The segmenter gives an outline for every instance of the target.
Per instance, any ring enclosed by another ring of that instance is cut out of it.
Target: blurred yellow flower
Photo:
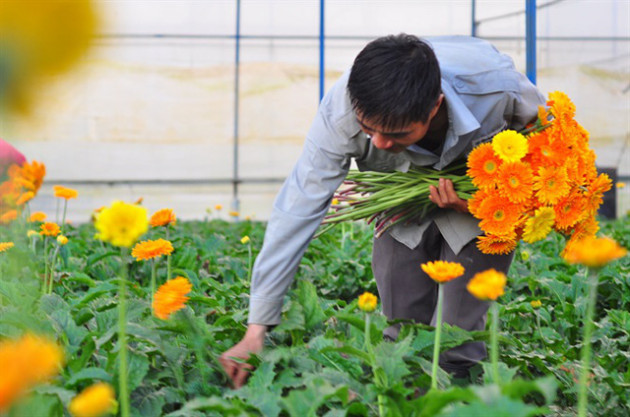
[[[609,238],[598,238],[594,236],[587,236],[567,246],[562,255],[567,262],[573,264],[580,264],[594,268],[601,267],[616,259],[626,256],[627,250],[615,241]]]
[[[56,241],[57,239],[58,244],[64,246],[62,245],[66,245],[68,243],[68,239],[67,237],[63,235],[58,235]]]
[[[616,185],[616,188],[621,189],[625,187],[626,185],[626,183],[624,182],[618,182],[614,185]]]
[[[495,154],[505,162],[515,162],[519,161],[527,154],[528,148],[528,143],[526,138],[521,134],[513,130],[505,130],[494,136],[492,142],[492,147]]]
[[[214,208],[216,209],[214,210],[221,211],[223,207],[221,204],[216,204]]]
[[[56,223],[52,222],[44,222],[40,227],[40,234],[44,236],[48,236],[55,237],[60,233],[60,228]]]
[[[339,204],[339,200],[337,198],[333,198],[331,204],[331,205],[335,206]]]
[[[170,255],[174,250],[171,242],[167,240],[159,238],[161,239],[143,241],[135,245],[132,251],[132,256],[136,258],[137,261],[144,260],[152,259],[164,255]]]
[[[506,275],[493,269],[490,269],[476,274],[467,285],[468,291],[477,298],[483,300],[495,300],[500,296],[504,294],[504,288],[506,284]]]
[[[38,211],[37,212],[33,212],[29,217],[29,222],[43,222],[46,220],[47,216],[44,212]]]
[[[439,283],[444,283],[463,275],[465,271],[463,266],[460,264],[455,262],[437,261],[432,262],[428,262],[421,265],[422,270],[433,280]]]
[[[176,223],[176,217],[172,209],[162,209],[152,214],[150,221],[151,226],[156,227],[162,226],[166,226],[170,224],[175,225]]]
[[[240,213],[237,211],[231,211],[227,214],[230,214],[228,215],[235,218],[240,216]]]
[[[539,300],[532,300],[530,303],[532,307],[536,309],[541,307],[542,306],[542,302]]]
[[[78,191],[73,189],[57,185],[56,184],[53,188],[54,192],[54,196],[68,200],[74,198],[78,197]]]
[[[241,242],[242,244],[246,244],[250,242],[250,240],[249,236],[244,236],[243,238],[242,236]]]
[[[27,231],[27,237],[29,238],[38,237],[40,235],[39,232],[36,231],[31,229]]]
[[[12,242],[0,242],[0,253],[4,252],[14,247],[14,243]]]
[[[35,193],[31,191],[26,191],[28,192],[24,192],[18,199],[17,198],[16,205],[20,206],[26,203],[35,197]]]
[[[377,297],[373,294],[369,292],[365,292],[359,296],[358,301],[358,306],[361,310],[369,313],[374,311],[377,307],[378,301]]]
[[[0,48],[3,52],[3,86],[0,92],[0,103],[9,110],[27,111],[34,95],[38,93],[38,88],[44,76],[56,75],[66,70],[78,60],[92,42],[98,26],[94,2],[89,0],[58,1],[44,0],[29,0],[27,10],[23,1],[7,0],[1,2],[0,13]]]
[[[63,364],[64,356],[62,349],[55,343],[45,338],[32,334],[27,334],[16,340],[5,340],[0,343],[0,369],[2,369],[0,380],[0,413],[8,410],[10,406],[33,386],[46,381],[58,373]]]
[[[115,246],[126,247],[131,247],[148,229],[148,221],[146,208],[139,206],[130,204],[120,201],[115,201],[109,206],[100,211],[96,219],[95,226],[98,232],[96,238],[110,243]]]
[[[68,409],[70,413],[73,417],[99,417],[108,413],[113,413],[117,406],[114,389],[111,385],[103,382],[99,382],[90,386],[82,391],[82,392],[71,400]]]
[[[181,277],[176,277],[176,278],[168,281],[159,288],[155,294],[152,305],[155,316],[164,320],[168,319],[172,313],[181,309],[184,308],[186,301],[190,298],[186,296],[192,289],[192,285],[187,278]]]
[[[522,261],[528,261],[530,258],[530,252],[526,250],[522,250],[520,256]]]

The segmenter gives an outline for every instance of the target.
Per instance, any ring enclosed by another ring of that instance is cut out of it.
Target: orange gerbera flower
[[[7,211],[3,214],[0,217],[0,224],[7,224],[11,222],[16,219],[17,219],[18,215],[18,214],[17,210],[12,209]]]
[[[591,184],[587,185],[587,192],[585,192],[586,204],[586,210],[593,212],[597,212],[598,208],[603,202],[603,197],[604,193],[612,188],[612,180],[605,174],[601,174],[593,180]]]
[[[504,294],[504,289],[507,279],[504,273],[497,271],[494,269],[490,269],[476,274],[474,276],[467,285],[467,289],[472,295],[481,300],[495,300],[500,296]]]
[[[541,203],[546,204],[556,204],[559,199],[568,195],[570,189],[568,176],[565,168],[561,167],[543,167],[545,166],[539,168],[538,175],[534,178],[534,182],[533,186],[536,191],[536,196]]]
[[[549,128],[544,131],[529,136],[529,152],[527,159],[536,170],[541,166],[562,166],[569,153],[568,148],[564,141],[550,141]]]
[[[480,251],[485,254],[507,254],[511,252],[516,248],[517,244],[516,234],[511,234],[502,236],[498,235],[488,234],[490,235],[478,236],[477,246]]]
[[[575,115],[575,106],[566,94],[560,91],[556,91],[549,93],[549,99],[547,105],[551,107],[550,110],[551,114],[557,119],[561,121],[572,119]]]
[[[534,216],[530,218],[526,221],[523,233],[523,239],[525,242],[532,243],[543,239],[548,235],[552,228],[554,223],[555,215],[553,208],[549,207],[542,207],[537,209]]]
[[[491,143],[483,143],[475,148],[468,156],[467,164],[468,168],[467,175],[472,178],[473,184],[479,188],[490,188],[494,186],[496,182],[495,176],[502,163],[501,159],[495,154]]]
[[[154,241],[152,240],[143,241],[136,244],[132,250],[132,256],[136,258],[137,261],[144,260],[152,259],[164,255],[170,255],[173,251],[173,247],[170,241],[159,239]]]
[[[619,245],[617,242],[609,238],[598,238],[589,236],[581,239],[568,247],[563,256],[566,261],[573,264],[581,264],[590,267],[596,268],[601,267],[616,259],[623,257],[627,254],[627,250]]]
[[[508,235],[513,232],[516,225],[518,223],[521,211],[520,206],[509,201],[507,198],[493,195],[485,199],[481,204],[478,211],[480,215],[481,221],[479,225],[484,232],[488,234],[503,235]]]
[[[460,263],[454,262],[450,262],[438,260],[438,261],[427,262],[421,265],[422,270],[433,280],[439,283],[444,283],[452,280],[464,274],[464,267]]]
[[[52,222],[44,222],[40,227],[40,234],[44,236],[51,236],[53,237],[57,236],[60,232],[60,228],[56,223]]]
[[[19,181],[24,187],[33,192],[37,193],[43,182],[44,178],[46,174],[46,168],[44,164],[36,161],[32,161],[31,163],[25,162],[21,167],[18,175]]]
[[[565,197],[561,198],[553,208],[555,212],[555,228],[562,231],[567,231],[588,214],[585,210],[585,206],[586,200],[582,192],[574,189]]]
[[[537,115],[538,113],[538,119],[542,125],[544,125],[548,123],[548,113],[546,108],[544,107],[546,106],[539,105]]]
[[[158,289],[154,297],[152,305],[155,316],[164,320],[168,319],[172,313],[183,308],[189,297],[185,297],[192,289],[192,285],[187,278],[182,277],[178,277],[168,281]]]
[[[150,222],[151,226],[156,227],[162,226],[166,226],[170,224],[175,225],[176,223],[176,217],[172,209],[161,209],[152,215]]]
[[[503,197],[507,197],[512,203],[521,203],[530,198],[532,194],[533,174],[528,164],[521,162],[504,163],[499,169],[497,176],[497,181],[499,192]]]
[[[376,308],[378,303],[378,298],[373,294],[369,292],[365,292],[358,297],[358,307],[363,311],[369,313],[373,312]]]
[[[41,222],[45,221],[47,217],[46,213],[39,211],[38,212],[34,212],[30,215],[29,220],[29,222]]]
[[[475,192],[473,196],[468,200],[468,209],[472,215],[477,218],[481,218],[479,211],[480,206],[483,201],[490,196],[489,192],[483,189],[479,189],[479,190]]]
[[[74,198],[78,197],[78,191],[70,188],[65,187],[58,185],[54,185],[53,188],[54,192],[54,196],[68,200]]]
[[[35,197],[35,193],[31,191],[26,191],[28,192],[24,192],[18,199],[17,198],[16,205],[20,206],[26,203]]]
[[[12,242],[0,242],[0,253],[4,252],[14,247],[14,243]]]

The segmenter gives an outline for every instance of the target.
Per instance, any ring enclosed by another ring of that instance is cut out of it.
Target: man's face
[[[369,120],[363,119],[361,113],[356,116],[363,132],[367,134],[376,148],[388,151],[394,153],[400,153],[410,146],[424,138],[430,126],[433,119],[438,111],[443,99],[443,95],[441,95],[436,105],[429,115],[429,117],[425,123],[419,122],[412,122],[400,128],[392,129],[386,129],[381,126],[371,123]]]

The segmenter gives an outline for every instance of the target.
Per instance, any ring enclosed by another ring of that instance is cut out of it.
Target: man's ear
[[[444,98],[444,94],[442,93],[441,93],[436,102],[436,104],[432,110],[430,114],[430,119],[434,117],[436,115],[439,110]]]

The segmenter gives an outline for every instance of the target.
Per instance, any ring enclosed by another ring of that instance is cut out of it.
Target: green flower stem
[[[152,258],[151,261],[151,284],[150,282],[151,288],[151,304],[153,301],[153,299],[155,295],[156,283],[157,267],[155,259],[156,258]]]
[[[126,287],[128,271],[127,270],[127,259],[128,249],[124,247],[121,250],[121,259],[122,269],[121,278],[119,282],[119,315],[118,322],[119,358],[119,393],[122,417],[129,417],[130,413],[129,394],[127,380],[127,347],[126,324],[126,307],[127,300]]]
[[[494,382],[498,385],[500,385],[500,377],[498,367],[498,338],[499,316],[498,305],[496,302],[492,302],[491,307],[491,316],[492,314],[491,323],[491,366],[493,377]]]
[[[439,283],[438,288],[437,317],[436,316],[435,330],[434,350],[433,355],[432,373],[431,380],[431,389],[437,389],[437,374],[439,359],[442,322],[443,296],[443,285]]]
[[[252,241],[248,242],[248,282],[251,282],[252,274],[252,266],[253,256],[251,242]]]
[[[64,204],[63,215],[61,223],[61,233],[63,234],[64,229],[65,225],[65,221],[66,217],[68,200],[66,199],[64,199]]]
[[[42,286],[42,294],[45,294],[48,287],[49,264],[48,257],[48,236],[44,236],[44,252],[45,268],[45,272],[43,281]]]
[[[48,285],[47,294],[51,294],[52,293],[54,272],[56,268],[57,254],[58,256],[60,246],[58,244],[51,258],[51,267],[50,269]]]
[[[167,281],[170,281],[172,276],[171,263],[171,254],[167,255]],[[169,241],[170,241],[169,237],[170,233],[170,227],[168,224],[166,227],[166,240]]]
[[[578,396],[578,417],[587,417],[588,393],[588,379],[590,367],[590,363],[592,354],[591,349],[591,341],[593,329],[593,322],[597,295],[598,279],[597,270],[589,268],[588,279],[589,294],[588,297],[586,315],[584,322],[584,335],[581,354],[581,368],[579,377]]]

